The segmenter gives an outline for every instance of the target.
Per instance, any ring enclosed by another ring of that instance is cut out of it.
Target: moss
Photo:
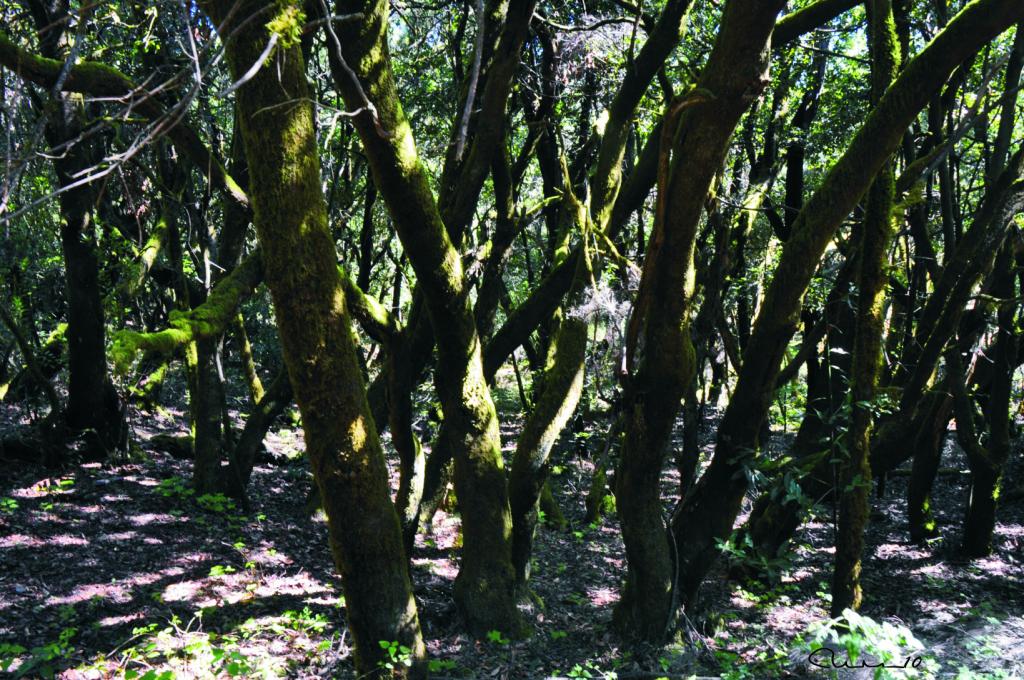
[[[111,354],[115,369],[118,373],[125,374],[129,371],[138,353],[144,349],[168,356],[174,353],[178,348],[192,340],[192,333],[175,328],[152,333],[141,333],[130,330],[122,330],[114,333]]]
[[[461,230],[445,224],[433,195],[430,180],[418,156],[411,127],[398,99],[387,46],[388,2],[375,0],[351,0],[340,5],[347,12],[361,12],[366,19],[340,26],[338,31],[344,58],[360,78],[362,89],[355,88],[336,60],[332,65],[336,84],[350,110],[365,107],[364,95],[376,106],[376,118],[370,112],[353,118],[380,194],[387,205],[422,292],[438,347],[437,389],[451,440],[460,443],[455,449],[455,481],[464,524],[466,546],[454,596],[473,633],[482,636],[494,628],[514,637],[525,631],[513,597],[514,581],[510,555],[511,522],[496,413],[484,376],[481,348],[457,244]]]
[[[169,227],[166,216],[161,216],[152,230],[149,237],[138,254],[138,261],[133,271],[126,280],[123,289],[128,296],[134,296],[141,287],[158,256],[168,235]]]
[[[346,272],[339,267],[339,272],[341,277],[347,303],[354,316],[367,333],[374,339],[380,342],[388,342],[392,341],[400,329],[387,308],[374,297],[364,292]]]
[[[285,362],[302,418],[308,457],[328,519],[328,532],[333,559],[341,576],[355,648],[355,662],[358,674],[377,677],[387,657],[378,644],[381,640],[396,641],[412,649],[413,664],[409,676],[425,676],[424,649],[402,544],[400,523],[389,495],[386,466],[376,427],[370,413],[341,277],[338,272],[335,245],[328,226],[326,203],[322,192],[312,104],[302,52],[294,46],[276,50],[273,68],[263,69],[236,91],[236,104],[250,177],[256,230],[264,256],[264,266]],[[262,52],[268,40],[267,27],[257,21],[231,25],[262,10],[259,0],[210,0],[200,4],[213,20],[234,36],[225,46],[233,77],[243,75]],[[301,3],[289,2],[276,5],[298,7]]]
[[[883,307],[889,246],[894,229],[893,214],[895,179],[893,162],[890,158],[880,169],[870,188],[860,242],[857,285],[859,291],[851,372],[852,417],[847,436],[849,447],[846,457],[840,467],[841,491],[831,609],[833,617],[848,608],[859,609],[862,597],[860,577],[865,528],[870,508],[871,469],[868,461],[872,420],[871,405],[874,401],[883,335]],[[872,0],[871,5],[872,98],[878,103],[894,79],[899,66],[900,55],[891,0]]]
[[[148,350],[169,356],[186,343],[217,337],[223,334],[233,322],[239,308],[252,294],[263,278],[262,257],[258,251],[244,260],[231,274],[220,281],[211,291],[205,303],[190,311],[174,310],[169,315],[169,328],[155,332],[145,333],[129,330],[118,331],[113,336],[112,356],[116,371],[123,373],[128,371],[139,351]]]
[[[288,49],[299,44],[302,36],[303,27],[306,22],[306,14],[300,7],[281,2],[275,17],[265,24],[271,34],[277,36],[279,48]]]
[[[555,339],[550,365],[545,374],[543,391],[521,432],[515,451],[509,483],[513,530],[513,563],[520,588],[528,581],[533,538],[537,519],[537,509],[543,489],[548,479],[550,451],[577,406],[582,393],[587,342],[587,323],[580,318],[569,317],[562,320]]]

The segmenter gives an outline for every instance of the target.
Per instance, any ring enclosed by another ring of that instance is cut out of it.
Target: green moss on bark
[[[273,63],[237,90],[236,102],[250,176],[256,230],[263,250],[266,280],[272,296],[284,358],[302,417],[308,456],[328,519],[328,534],[336,567],[340,572],[347,604],[347,617],[355,642],[355,664],[362,677],[393,675],[382,666],[388,659],[379,641],[397,641],[412,650],[413,667],[397,669],[394,674],[426,675],[424,649],[403,550],[399,522],[390,499],[386,467],[358,361],[344,288],[338,269],[322,191],[313,112],[302,53],[298,47],[280,47],[273,56]],[[201,4],[214,22],[233,34],[225,49],[234,78],[239,78],[255,62],[269,39],[268,30],[257,21],[234,25],[264,8],[258,0],[213,0]],[[300,8],[295,2],[281,0],[277,9]]]

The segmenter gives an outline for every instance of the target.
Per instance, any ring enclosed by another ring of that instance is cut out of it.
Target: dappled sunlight
[[[0,536],[0,549],[16,547],[42,547],[46,545],[46,541],[37,537],[17,533],[6,536]]]
[[[605,587],[586,590],[592,606],[599,607],[606,607],[618,602],[620,596],[617,589]]]
[[[117,603],[124,603],[131,600],[130,592],[126,584],[124,585],[113,583],[100,583],[94,584],[81,585],[74,588],[70,594],[62,596],[53,596],[46,599],[45,604],[52,606],[59,605],[77,604],[98,599],[111,601]]]
[[[144,513],[142,514],[133,516],[129,518],[129,522],[134,525],[139,527],[146,526],[153,524],[171,524],[182,520],[166,513]]]

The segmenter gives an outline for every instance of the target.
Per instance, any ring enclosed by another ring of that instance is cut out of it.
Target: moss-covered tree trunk
[[[446,224],[442,220],[424,167],[419,160],[414,139],[397,94],[387,44],[388,0],[345,0],[337,4],[342,13],[362,13],[364,20],[337,27],[339,40],[328,43],[335,81],[350,110],[363,109],[353,120],[369,160],[375,183],[389,210],[424,297],[438,348],[435,381],[443,412],[446,442],[451,448],[464,537],[461,568],[455,584],[455,599],[473,634],[481,636],[494,629],[518,636],[525,631],[515,603],[514,576],[511,561],[511,519],[496,413],[484,375],[481,343],[478,335],[460,257]]]
[[[424,649],[401,541],[399,521],[390,499],[383,453],[368,406],[341,279],[337,268],[322,190],[312,107],[301,51],[292,36],[304,22],[301,4],[285,1],[277,3],[265,18],[256,16],[264,10],[262,3],[213,0],[202,4],[214,22],[233,37],[225,45],[232,75],[239,79],[259,59],[272,34],[278,43],[265,66],[237,90],[237,107],[250,175],[255,227],[264,253],[265,276],[272,295],[283,353],[302,416],[308,455],[327,515],[332,552],[343,583],[358,672],[364,676],[388,676],[379,663],[388,659],[379,642],[393,640],[411,648],[415,662],[409,672],[424,676]]]
[[[720,424],[712,463],[690,496],[675,515],[673,523],[679,549],[678,574],[683,603],[693,603],[699,587],[716,558],[715,543],[729,536],[748,486],[742,470],[756,459],[757,434],[767,414],[782,357],[798,321],[803,295],[823,253],[839,226],[863,195],[887,158],[897,149],[906,128],[952,71],[978,48],[1024,16],[1024,6],[1016,0],[976,0],[968,4],[907,67],[865,121],[845,153],[824,178],[795,221],[754,326],[731,401]]]
[[[552,340],[549,364],[545,370],[539,397],[523,428],[516,446],[509,483],[513,528],[512,558],[518,587],[524,591],[530,575],[530,563],[539,502],[548,479],[550,451],[579,403],[583,388],[586,355],[588,322],[574,313],[577,306],[583,303],[592,275],[590,254],[585,249],[583,256],[577,259],[577,267],[567,301],[568,311],[562,319]],[[563,196],[562,214],[574,217],[574,221],[580,225],[583,239],[590,238],[587,229],[589,221],[585,207],[568,190]]]
[[[875,392],[881,358],[884,294],[887,278],[887,257],[893,230],[893,206],[895,190],[895,172],[891,159],[882,166],[869,191],[865,216],[861,231],[857,285],[858,289],[857,310],[850,381],[851,415],[846,454],[840,466],[839,513],[832,590],[832,616],[839,616],[846,608],[859,609],[862,598],[860,576],[865,528],[870,510],[871,470],[869,465],[870,439]],[[894,79],[899,66],[899,54],[891,0],[869,0],[869,29],[872,66],[872,101],[876,106]]]
[[[721,166],[737,122],[766,83],[770,35],[782,1],[756,2],[733,0],[726,5],[717,41],[695,92],[670,104],[663,123],[658,176],[658,189],[654,229],[645,258],[641,283],[627,335],[628,376],[625,393],[625,436],[616,481],[616,498],[628,560],[627,578],[615,615],[616,626],[628,635],[653,640],[663,639],[674,617],[674,557],[679,546],[673,546],[660,496],[661,469],[680,401],[694,374],[694,351],[689,334],[691,306],[694,289],[694,253],[698,224],[711,185]]]
[[[932,510],[932,488],[940,463],[952,408],[952,401],[945,392],[944,382],[934,395],[926,395],[926,399],[931,402],[918,435],[907,492],[907,515],[911,541],[920,542],[939,534]]]

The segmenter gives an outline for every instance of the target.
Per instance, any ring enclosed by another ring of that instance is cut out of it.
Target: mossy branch
[[[116,332],[113,337],[112,357],[117,371],[122,373],[127,372],[139,351],[146,350],[169,356],[178,348],[190,342],[215,337],[225,332],[233,322],[240,306],[248,299],[263,280],[263,264],[261,255],[258,250],[246,258],[231,274],[220,281],[211,291],[206,301],[196,308],[186,312],[176,310],[170,313],[169,328],[157,332],[143,333],[127,329]]]
[[[827,23],[844,12],[859,4],[861,0],[820,0],[801,9],[790,13],[780,19],[776,25],[772,40],[774,46],[780,46],[786,44],[815,29]]]
[[[339,266],[346,301],[350,312],[367,334],[376,341],[387,344],[393,340],[402,329],[386,307],[379,302],[375,297],[363,291],[349,275]]]
[[[168,223],[166,217],[161,217],[152,230],[145,244],[139,252],[137,261],[130,276],[126,280],[122,290],[130,297],[134,296],[143,285],[162,248],[168,233]]]

